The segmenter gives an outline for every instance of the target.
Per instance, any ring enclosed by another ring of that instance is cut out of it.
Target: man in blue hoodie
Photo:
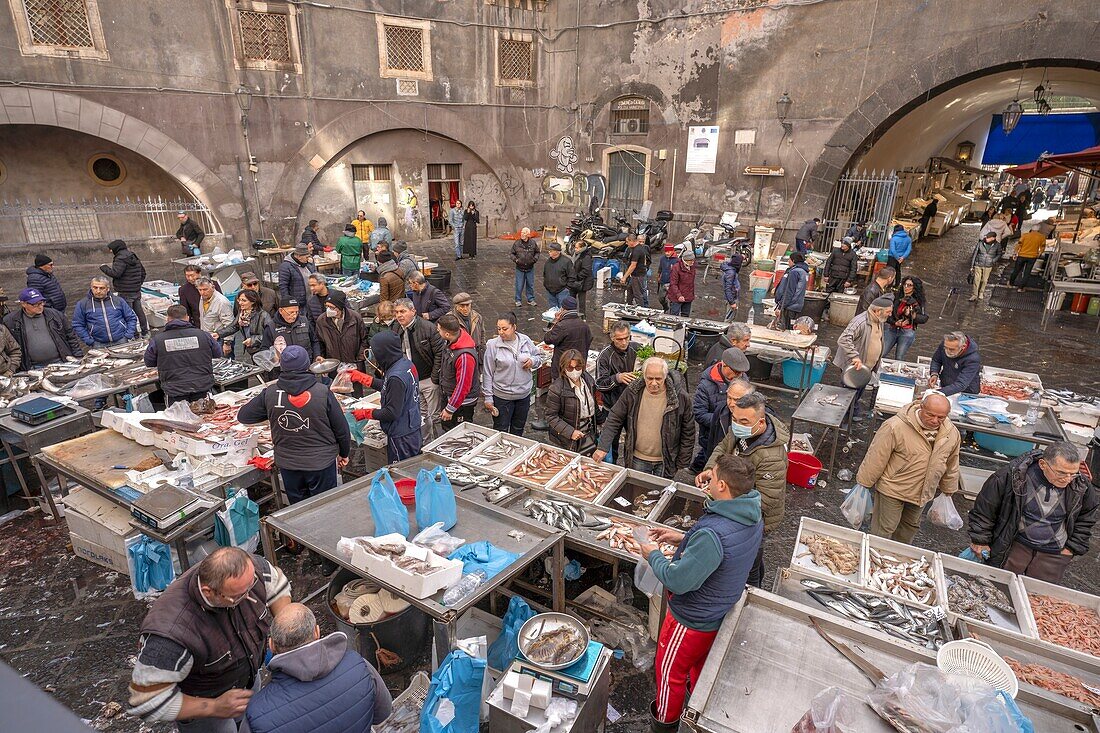
[[[655,665],[657,699],[650,704],[655,733],[672,733],[677,730],[689,679],[694,683],[698,679],[718,630],[725,616],[740,600],[762,539],[763,527],[760,493],[754,489],[754,472],[751,462],[740,456],[724,455],[716,462],[712,481],[703,489],[708,495],[703,516],[685,534],[671,529],[648,530],[649,537],[639,537],[642,551],[657,578],[669,593],[667,614],[659,636]],[[678,545],[670,561],[664,554],[657,543]]]
[[[378,420],[383,431],[387,437],[387,459],[391,463],[420,455],[422,443],[419,380],[415,367],[402,351],[401,339],[396,333],[384,331],[375,335],[370,342],[370,348],[373,359],[385,374],[379,379],[358,370],[351,370],[351,381],[380,390],[380,408],[355,409],[352,414],[356,420]]]
[[[895,270],[895,282],[901,283],[902,278],[902,265],[910,256],[912,252],[912,238],[901,224],[896,224],[890,239],[887,264]]]

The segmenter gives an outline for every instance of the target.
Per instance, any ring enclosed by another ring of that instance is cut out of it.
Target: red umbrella
[[[1060,175],[1075,170],[1096,169],[1100,164],[1100,146],[1095,146],[1075,153],[1047,155],[1042,157],[1036,162],[1007,169],[1005,172],[1018,178],[1027,179],[1038,177],[1050,177]]]

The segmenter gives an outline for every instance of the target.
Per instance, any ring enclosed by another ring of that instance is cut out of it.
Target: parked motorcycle
[[[639,222],[635,233],[642,239],[642,243],[647,246],[651,254],[657,254],[663,251],[664,245],[668,238],[667,223],[673,219],[672,211],[662,210],[658,211],[655,218],[645,219],[639,216],[635,208],[634,213],[634,219]]]

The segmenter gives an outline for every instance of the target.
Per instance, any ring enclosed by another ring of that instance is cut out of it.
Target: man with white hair
[[[525,226],[520,233],[520,238],[514,241],[510,253],[511,258],[515,267],[515,307],[522,306],[522,300],[525,290],[527,305],[535,305],[534,286],[534,269],[539,257],[540,252],[538,242],[533,239],[531,230]]]
[[[688,395],[670,383],[668,363],[661,357],[651,357],[643,363],[643,377],[628,384],[612,409],[604,425],[593,459],[601,462],[619,439],[620,434],[624,434],[623,465],[640,471],[667,478],[673,477],[678,470],[686,468],[691,462],[696,436],[696,428]]]
[[[960,393],[980,394],[982,365],[977,342],[958,330],[944,335],[942,343],[936,349],[931,359],[929,370],[929,385],[948,396]]]
[[[874,436],[856,475],[857,484],[876,490],[870,533],[910,545],[918,529],[923,508],[938,492],[948,496],[953,495],[959,488],[959,451],[961,444],[961,434],[948,418],[952,403],[942,393],[930,391],[884,422]]]
[[[893,297],[887,294],[874,299],[867,310],[858,314],[852,319],[838,338],[836,354],[833,363],[843,371],[850,366],[857,370],[868,369],[872,372],[871,384],[876,384],[884,346],[883,326],[893,307]],[[852,416],[855,421],[863,419],[859,406],[859,402],[866,387],[861,387],[856,390]]]
[[[203,277],[195,283],[200,295],[199,309],[200,319],[200,328],[208,333],[217,340],[221,340],[235,333],[234,325],[236,320],[233,313],[233,307],[225,296],[214,287],[214,282],[211,278]],[[227,342],[222,341],[223,353],[227,356],[232,356],[232,339]]]
[[[389,717],[392,709],[392,698],[378,671],[359,654],[349,649],[347,636],[339,630],[322,638],[314,613],[305,605],[291,602],[277,614],[271,626],[269,644],[274,655],[267,664],[272,678],[248,703],[240,733],[366,733]]]

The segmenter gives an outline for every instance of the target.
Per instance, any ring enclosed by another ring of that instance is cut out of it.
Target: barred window
[[[498,45],[498,62],[499,78],[501,83],[516,82],[528,82],[533,81],[534,41],[501,38]]]
[[[430,45],[430,22],[424,21],[377,16],[380,76],[384,78],[396,78],[431,81],[432,71]]]
[[[452,181],[461,179],[460,171],[461,169],[461,164],[428,164],[427,169],[428,181]]]
[[[288,20],[289,16],[275,13],[247,11],[238,11],[243,51],[245,59],[255,61],[269,61],[289,63],[293,61]]]
[[[389,181],[392,177],[392,168],[391,164],[352,164],[352,169],[353,181]]]
[[[107,52],[98,10],[98,0],[12,0],[11,5],[21,52],[25,55],[42,55],[106,60],[109,56]]]

